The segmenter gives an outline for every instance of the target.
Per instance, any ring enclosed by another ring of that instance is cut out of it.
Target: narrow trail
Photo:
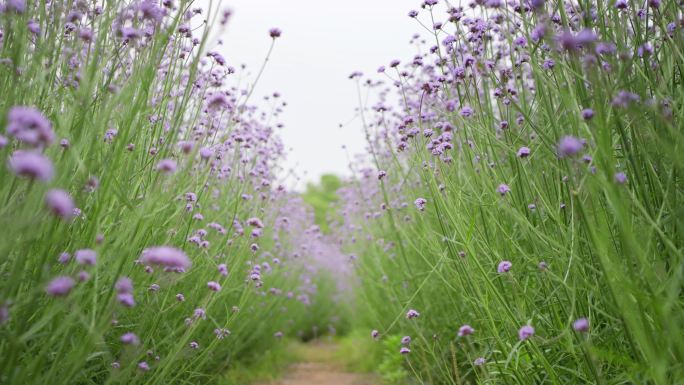
[[[263,385],[376,385],[379,383],[373,376],[365,374],[353,373],[346,371],[343,365],[335,361],[336,344],[324,342],[314,342],[306,345],[304,349],[303,361],[292,365],[290,367],[281,379]]]

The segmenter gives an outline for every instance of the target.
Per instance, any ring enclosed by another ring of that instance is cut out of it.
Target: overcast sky
[[[339,124],[349,122],[354,116],[354,108],[358,105],[355,83],[347,78],[352,71],[359,70],[369,75],[374,75],[378,67],[396,58],[405,61],[415,55],[415,48],[408,43],[412,35],[421,30],[416,22],[407,16],[409,10],[419,8],[420,0],[223,0],[221,7],[228,7],[234,12],[223,38],[224,44],[220,51],[231,65],[247,64],[255,75],[270,45],[268,30],[273,27],[281,28],[283,33],[276,46],[265,72],[258,84],[254,96],[259,98],[274,91],[280,92],[288,105],[281,119],[285,125],[280,134],[289,152],[286,167],[296,169],[305,182],[317,180],[323,173],[349,175],[347,156],[341,145],[346,145],[350,153],[363,152],[364,139],[360,122],[355,121],[340,129]]]

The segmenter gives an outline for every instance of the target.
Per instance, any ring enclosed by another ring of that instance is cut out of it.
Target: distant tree
[[[340,201],[336,191],[342,186],[342,182],[338,176],[331,174],[326,174],[321,176],[320,180],[317,184],[311,183],[307,184],[307,188],[303,195],[303,200],[313,208],[314,212],[315,223],[320,227],[322,232],[329,233],[330,229],[330,221],[334,220],[336,216],[335,210],[336,202]]]

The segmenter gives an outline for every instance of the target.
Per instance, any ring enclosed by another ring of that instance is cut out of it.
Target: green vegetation
[[[334,221],[338,220],[335,205],[340,200],[336,192],[342,185],[342,181],[335,175],[327,174],[321,176],[319,184],[308,183],[306,190],[302,195],[303,201],[313,208],[315,223],[320,227],[322,232],[326,234],[330,233],[330,223]]]

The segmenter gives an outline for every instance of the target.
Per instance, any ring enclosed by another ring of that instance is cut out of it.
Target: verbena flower
[[[409,319],[411,319],[416,318],[420,316],[420,313],[413,309],[410,309],[406,314],[406,318]]]
[[[459,337],[462,337],[473,334],[475,330],[469,325],[465,324],[466,325],[462,325],[459,329],[458,334]]]
[[[499,263],[497,267],[497,272],[500,273],[505,273],[509,272],[512,267],[512,263],[510,261],[504,260]]]
[[[520,327],[518,334],[520,340],[523,341],[528,339],[534,335],[535,334],[535,330],[532,326],[528,325],[527,325]]]
[[[49,282],[45,289],[46,293],[51,296],[64,296],[70,293],[75,285],[75,281],[71,278],[67,276],[61,276],[56,278]]]
[[[614,182],[621,185],[626,183],[627,181],[627,175],[623,172],[618,172],[614,174]]]
[[[580,318],[574,321],[572,326],[574,330],[580,332],[585,333],[589,331],[589,321],[585,318]]]
[[[8,118],[7,133],[22,142],[34,146],[48,146],[54,141],[55,137],[50,122],[43,115],[40,111],[32,107],[20,106],[16,106],[11,108],[8,114]]]
[[[557,146],[558,156],[562,158],[567,157],[573,156],[579,153],[583,149],[584,145],[583,141],[575,137],[571,136],[563,136]]]
[[[120,337],[120,341],[124,344],[128,345],[132,345],[136,346],[139,345],[140,341],[138,337],[135,333],[131,332],[127,332]]]
[[[217,282],[213,281],[210,281],[207,283],[207,287],[212,291],[217,292],[221,290],[221,285]]]
[[[9,163],[9,167],[16,175],[45,182],[52,180],[54,173],[53,165],[49,158],[37,152],[18,150],[13,153],[8,162]]]
[[[497,188],[496,192],[497,191],[501,196],[504,196],[511,191],[510,187],[506,184],[500,184]]]
[[[97,254],[94,250],[90,249],[81,249],[74,252],[74,256],[77,262],[82,265],[95,265],[97,261]]]
[[[521,158],[524,158],[529,156],[531,152],[529,148],[524,146],[522,147],[520,147],[517,153],[517,156]]]
[[[180,269],[184,271],[191,267],[192,263],[183,251],[169,246],[161,246],[157,247],[154,247],[143,250],[141,260],[144,264],[150,264],[161,265],[168,268]]]
[[[157,164],[156,169],[161,172],[169,174],[175,172],[177,167],[176,161],[172,159],[163,159]]]
[[[74,215],[74,210],[75,206],[70,196],[66,191],[59,189],[52,189],[47,192],[45,200],[47,206],[51,212],[60,218],[68,221],[72,219]]]
[[[420,211],[424,211],[425,207],[427,203],[427,200],[423,198],[417,198],[414,202],[415,207]]]
[[[282,31],[278,28],[271,28],[269,31],[269,33],[270,37],[275,38],[273,39],[280,37],[282,33]]]

